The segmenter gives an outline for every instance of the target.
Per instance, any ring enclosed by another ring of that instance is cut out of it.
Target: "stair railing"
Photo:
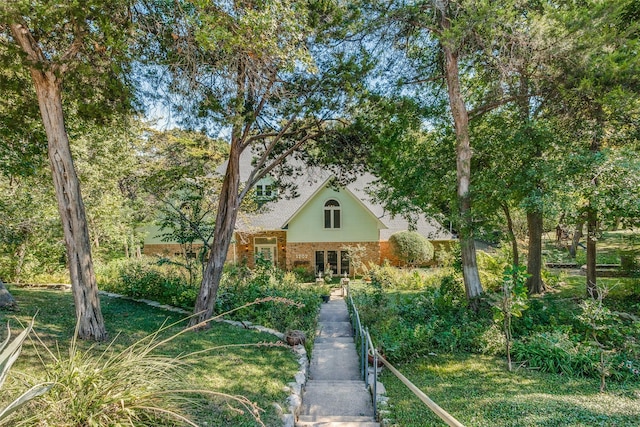
[[[436,415],[444,421],[449,427],[463,427],[465,426],[438,405],[401,373],[381,355],[379,353],[374,346],[367,327],[363,326],[356,306],[352,298],[349,285],[343,287],[343,292],[346,291],[347,301],[351,315],[355,339],[356,343],[360,343],[361,372],[367,388],[369,387],[368,356],[371,356],[373,364],[372,397],[374,412],[374,417],[377,417],[377,388],[378,362],[381,362]]]

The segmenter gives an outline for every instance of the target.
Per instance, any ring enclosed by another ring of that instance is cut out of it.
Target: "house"
[[[287,270],[302,268],[318,273],[330,270],[336,275],[351,274],[351,268],[347,252],[348,245],[365,247],[363,259],[365,263],[381,263],[388,259],[394,265],[400,264],[391,252],[388,240],[393,233],[409,229],[413,229],[434,243],[436,250],[453,239],[452,235],[438,223],[423,216],[416,218],[411,224],[403,217],[391,215],[380,205],[372,201],[366,190],[375,178],[365,174],[346,186],[335,186],[333,176],[328,172],[314,168],[296,178],[294,183],[297,197],[287,197],[279,194],[275,180],[270,177],[264,178],[257,183],[254,195],[262,207],[256,214],[241,216],[237,221],[234,239],[228,253],[227,262],[241,262],[245,260],[251,267],[258,255]],[[144,249],[145,254],[180,252],[168,244],[147,240]],[[247,181],[251,158],[242,156],[246,167],[240,169],[247,175],[240,178]]]

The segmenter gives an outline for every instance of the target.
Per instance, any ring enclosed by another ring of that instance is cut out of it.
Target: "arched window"
[[[331,199],[324,204],[324,229],[339,229],[341,226],[341,211],[339,202],[337,200]]]

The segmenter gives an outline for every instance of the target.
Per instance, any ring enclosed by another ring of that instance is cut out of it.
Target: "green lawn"
[[[287,383],[292,381],[298,367],[295,355],[288,347],[253,346],[249,347],[234,347],[202,353],[194,363],[187,364],[184,376],[191,389],[213,390],[234,395],[244,395],[263,409],[262,419],[268,426],[281,424],[273,406],[275,402],[285,407],[287,393],[283,390]],[[25,323],[37,312],[34,330],[47,346],[55,353],[66,354],[75,326],[73,300],[70,292],[35,289],[23,289],[13,287],[9,289],[22,307],[19,313],[0,312],[0,325],[5,325],[8,319],[15,331],[20,330],[19,321]],[[147,305],[126,300],[103,297],[101,303],[106,325],[111,337],[115,337],[114,349],[121,349],[160,328],[164,321],[171,323],[181,320],[181,315],[153,308]],[[274,336],[230,326],[223,323],[214,323],[211,329],[203,332],[189,333],[181,336],[160,349],[160,354],[174,356],[222,345],[273,342],[277,340]],[[201,426],[256,426],[257,422],[247,413],[238,411],[237,405],[218,399],[205,404],[190,408],[191,415]],[[5,387],[23,390],[20,373],[36,377],[42,374],[42,364],[36,356],[34,346],[27,343]],[[17,392],[8,396],[4,387],[0,401],[17,396]],[[93,351],[99,352],[104,350],[108,343],[94,345]],[[176,326],[167,331],[167,335],[178,332],[183,326]],[[0,338],[6,337],[6,329],[0,328]],[[87,349],[91,344],[82,342],[80,348]]]
[[[602,232],[597,241],[597,263],[602,264],[619,264],[621,251],[635,250],[637,255],[640,251],[640,232],[637,230],[620,230],[618,231],[608,231]],[[555,240],[555,237],[548,233],[544,235],[543,244],[545,258],[547,262],[576,262],[581,265],[585,263],[586,257],[585,243],[586,236],[581,239],[582,246],[578,247],[576,253],[576,259],[571,259],[568,252],[568,246],[572,242],[569,240],[564,240],[560,246]]]
[[[609,383],[607,393],[598,393],[599,380],[568,378],[562,376],[529,371],[522,369],[512,373],[506,372],[505,362],[501,359],[479,355],[450,355],[424,358],[397,367],[415,384],[432,399],[462,423],[469,427],[590,426],[640,426],[640,385]],[[441,426],[445,424],[438,418],[387,370],[381,376],[392,406],[390,418],[394,418],[399,426],[408,427]]]

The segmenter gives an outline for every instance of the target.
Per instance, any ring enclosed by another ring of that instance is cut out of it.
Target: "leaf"
[[[42,395],[47,392],[53,387],[54,383],[43,383],[45,384],[40,384],[33,387],[24,393],[18,398],[15,400],[0,413],[0,422],[22,406],[31,400]]]
[[[9,336],[10,338],[10,329],[8,325],[8,337],[2,345],[0,355],[0,388],[1,388],[11,367],[18,357],[20,353],[22,345],[27,336],[32,329],[34,320],[32,319],[30,323],[12,342],[8,344]]]

